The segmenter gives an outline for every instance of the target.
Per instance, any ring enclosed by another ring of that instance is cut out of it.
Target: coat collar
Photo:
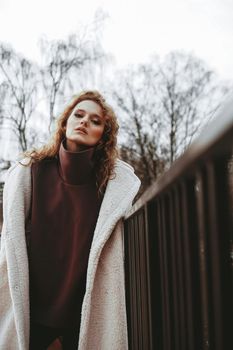
[[[109,226],[115,225],[118,220],[126,214],[127,210],[131,205],[134,198],[138,190],[140,185],[140,181],[133,171],[133,168],[124,162],[120,160],[118,160],[115,167],[115,174],[114,178],[109,180],[101,206],[93,240],[94,244],[98,245],[101,242],[107,238],[104,233]]]

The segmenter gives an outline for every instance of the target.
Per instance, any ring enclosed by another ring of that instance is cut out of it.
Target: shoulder
[[[140,186],[141,182],[137,175],[135,174],[134,169],[131,165],[119,159],[117,159],[115,163],[115,168],[116,176],[118,177],[122,177],[124,182],[126,181],[126,178],[130,180],[132,184],[134,184],[138,187]]]
[[[4,187],[6,188],[20,186],[22,183],[22,185],[26,185],[30,182],[31,178],[31,166],[29,163],[29,159],[27,158],[21,159],[23,160],[18,161],[9,168],[6,174]]]
[[[13,214],[20,213],[22,209],[24,213],[28,213],[30,205],[31,191],[31,167],[28,163],[28,159],[24,159],[21,161],[19,161],[10,167],[7,172],[3,190],[3,210],[5,217],[11,218]]]
[[[120,159],[117,159],[115,165],[115,167],[119,167],[126,170],[127,171],[134,173],[134,169],[131,165]]]
[[[11,166],[8,170],[6,175],[6,179],[10,176],[17,174],[24,174],[29,172],[31,167],[29,158],[25,158],[19,161],[18,161]]]

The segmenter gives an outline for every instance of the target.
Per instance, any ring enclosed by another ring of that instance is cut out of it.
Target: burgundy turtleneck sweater
[[[45,159],[32,165],[32,215],[31,220],[32,226],[30,240],[29,253],[31,320],[50,327],[73,327],[79,322],[82,303],[85,291],[87,264],[94,231],[102,199],[98,197],[92,161],[93,148],[80,152],[70,152],[65,149],[63,144],[61,144],[58,157],[53,159]]]

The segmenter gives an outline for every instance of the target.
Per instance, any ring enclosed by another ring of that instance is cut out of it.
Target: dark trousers
[[[78,328],[53,328],[33,323],[32,323],[30,327],[30,350],[46,350],[52,344],[55,339],[60,338],[62,343],[62,350],[77,350],[78,348],[79,332]]]

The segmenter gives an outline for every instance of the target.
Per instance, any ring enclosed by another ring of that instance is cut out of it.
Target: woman
[[[26,153],[26,158],[9,170],[3,194],[3,221],[0,263],[0,349],[16,350],[45,349],[58,337],[63,341],[63,349],[79,349],[122,350],[127,349],[127,336],[124,279],[124,269],[122,219],[130,207],[141,183],[134,173],[132,167],[117,158],[116,141],[118,126],[114,112],[97,91],[88,91],[76,96],[58,120],[58,127],[52,142],[40,150]]]

